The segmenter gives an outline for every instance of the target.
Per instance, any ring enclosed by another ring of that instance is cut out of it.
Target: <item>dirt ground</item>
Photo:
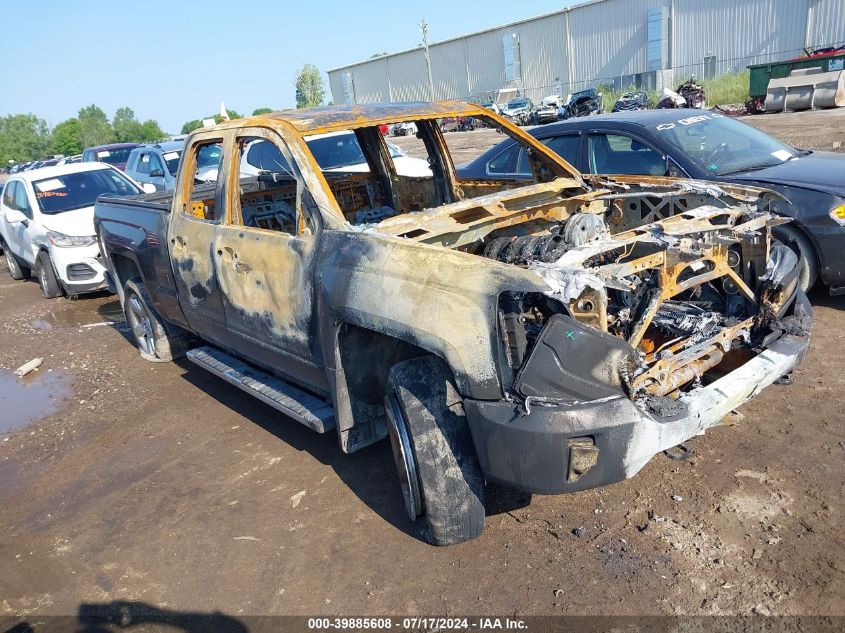
[[[129,600],[176,611],[219,612],[236,618],[250,614],[677,614],[845,614],[845,441],[842,394],[845,389],[845,331],[841,327],[845,298],[829,298],[821,288],[812,295],[816,310],[812,349],[790,386],[772,386],[743,408],[744,419],[734,426],[718,427],[689,442],[696,455],[682,463],[657,455],[634,480],[566,497],[491,493],[486,533],[475,541],[444,549],[427,546],[414,536],[403,509],[389,447],[386,441],[350,456],[340,453],[334,435],[319,436],[188,363],[156,364],[142,360],[128,340],[115,297],[103,295],[77,300],[44,300],[34,282],[15,282],[0,271],[0,615],[33,620],[52,614],[73,615],[93,605]],[[755,117],[750,121],[807,147],[806,139],[844,137],[845,118],[810,114]],[[45,358],[40,370],[22,383],[10,377],[13,369],[36,356]],[[502,137],[482,131],[474,133],[476,152]]]

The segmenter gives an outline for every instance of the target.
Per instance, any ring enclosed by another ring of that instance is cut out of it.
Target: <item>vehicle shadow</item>
[[[218,612],[193,612],[164,609],[144,602],[115,601],[108,603],[83,603],[79,605],[77,616],[53,616],[31,617],[32,622],[21,622],[4,631],[4,633],[56,633],[110,633],[127,630],[196,633],[246,633],[251,630],[256,632],[256,627],[249,627],[243,620]],[[284,630],[284,627],[274,627],[274,630]]]
[[[183,359],[176,362],[184,371],[182,378],[196,388],[211,396],[221,404],[236,412],[297,450],[307,452],[321,463],[332,468],[348,488],[363,502],[387,522],[406,534],[419,540],[420,534],[405,512],[400,490],[400,486],[389,442],[385,439],[352,454],[344,454],[339,447],[335,431],[318,434],[206,371]],[[530,505],[531,495],[488,485],[485,491],[487,517],[504,513]]]
[[[339,448],[336,431],[318,434],[219,378],[183,359],[176,362],[184,371],[182,378],[195,388],[211,396],[221,404],[245,417],[255,424],[298,451],[306,452],[323,464],[332,468],[351,491],[363,502],[387,522],[410,536],[419,537],[417,532],[405,512],[389,442],[381,441],[351,454],[344,454]]]
[[[828,307],[841,310],[845,308],[845,295],[835,296],[830,296],[828,287],[819,283],[809,292],[809,299],[814,307]]]

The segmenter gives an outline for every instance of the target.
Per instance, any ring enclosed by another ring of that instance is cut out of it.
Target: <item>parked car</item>
[[[15,175],[8,180],[0,204],[0,237],[8,270],[13,279],[22,280],[35,273],[45,297],[52,298],[65,294],[73,296],[106,288],[105,272],[94,232],[94,202],[98,195],[106,193],[117,196],[129,196],[144,193],[140,187],[116,169],[100,163],[80,163],[78,164],[43,168]]]
[[[529,124],[531,120],[531,116],[534,109],[533,101],[525,97],[518,97],[509,101],[501,110],[501,114],[516,124],[521,126]]]
[[[812,321],[810,304],[798,286],[799,261],[786,246],[769,243],[770,226],[780,220],[763,209],[772,192],[738,185],[723,195],[670,178],[583,176],[548,148],[487,109],[455,102],[326,107],[287,111],[197,130],[187,139],[176,191],[126,199],[99,197],[94,220],[113,288],[117,290],[142,357],[162,361],[183,356],[317,432],[335,432],[341,449],[349,454],[389,436],[407,514],[425,539],[440,546],[474,538],[483,531],[485,481],[544,495],[585,490],[631,477],[655,455],[721,422],[725,415],[792,370],[806,354]],[[519,142],[533,169],[520,185],[497,175],[467,180],[452,170],[453,158],[437,120],[448,116],[481,118]],[[377,125],[397,120],[415,120],[431,169],[425,176],[402,176]],[[195,179],[198,155],[211,145],[221,148],[224,160],[213,183]],[[345,164],[369,166],[361,170],[328,170],[317,153],[332,149]],[[241,165],[256,146],[262,148],[258,174],[245,174]]]
[[[124,170],[130,153],[139,143],[115,143],[87,148],[83,151],[82,160],[84,162],[97,161],[106,163],[120,170]]]
[[[842,153],[816,152],[794,148],[741,121],[712,112],[670,109],[620,113],[566,122],[531,131],[537,138],[579,169],[587,173],[666,175],[727,183],[740,183],[772,189],[785,197],[771,202],[774,211],[794,221],[774,228],[773,234],[799,254],[802,264],[801,286],[808,291],[819,278],[835,296],[845,292],[845,157]],[[505,140],[462,169],[467,175],[483,173],[490,169],[516,172],[511,177],[525,176],[527,164],[511,140]]]
[[[649,97],[647,93],[643,91],[636,91],[623,93],[612,108],[612,112],[644,110],[649,108]]]
[[[134,148],[130,153],[126,165],[125,172],[139,183],[150,183],[159,191],[169,191],[174,188],[177,169],[184,146],[184,141],[176,141],[141,146]]]
[[[411,122],[398,122],[392,126],[392,136],[414,136],[417,132],[417,128],[415,123]]]
[[[599,114],[603,113],[603,95],[594,88],[589,88],[569,95],[566,101],[560,109],[559,118],[564,119],[575,118]]]
[[[559,112],[562,105],[562,101],[560,97],[556,95],[552,95],[544,98],[540,105],[536,109],[533,114],[533,122],[539,124],[544,124],[557,121]]]
[[[57,165],[65,165],[77,163],[82,162],[82,154],[76,154],[78,155],[67,156],[60,159],[57,163]]]

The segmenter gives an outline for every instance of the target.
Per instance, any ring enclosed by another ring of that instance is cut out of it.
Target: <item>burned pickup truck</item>
[[[793,370],[807,352],[812,310],[797,281],[799,270],[793,251],[770,238],[770,227],[785,221],[767,213],[771,191],[663,178],[585,177],[543,145],[488,110],[458,102],[320,107],[252,117],[193,132],[187,141],[175,191],[119,199],[100,197],[95,222],[102,252],[142,357],[164,361],[183,356],[319,433],[336,431],[341,450],[351,453],[389,436],[407,512],[428,542],[448,545],[478,536],[483,530],[485,482],[542,494],[579,491],[630,478],[654,455],[720,423],[733,409]],[[476,118],[517,140],[531,165],[522,177],[463,178],[438,122],[453,116]],[[387,143],[378,126],[414,122],[419,156],[407,156]]]

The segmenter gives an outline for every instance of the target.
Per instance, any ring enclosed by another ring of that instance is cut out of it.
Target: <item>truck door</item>
[[[309,193],[302,175],[283,139],[274,131],[261,128],[237,130],[233,145],[233,158],[229,172],[231,217],[221,226],[215,254],[219,285],[223,295],[227,329],[238,338],[237,350],[252,360],[288,376],[316,390],[326,390],[326,378],[319,366],[319,351],[312,321],[314,306],[314,272],[319,240],[320,215]]]
[[[175,192],[168,229],[169,251],[180,304],[190,327],[203,337],[215,342],[225,338],[225,318],[222,295],[218,286],[215,265],[216,240],[226,212],[224,156],[226,133],[218,131],[201,134],[186,150],[185,161]]]

